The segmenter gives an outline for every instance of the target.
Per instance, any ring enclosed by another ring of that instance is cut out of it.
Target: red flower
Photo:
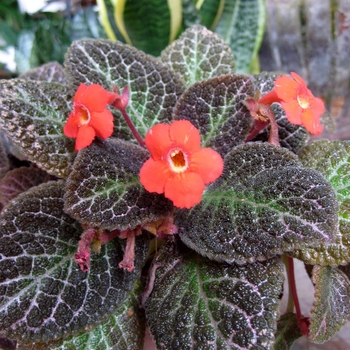
[[[274,102],[279,102],[286,113],[287,118],[292,124],[303,125],[310,133],[318,135],[321,134],[323,129],[320,120],[321,115],[325,112],[324,102],[320,98],[316,98],[308,88],[305,82],[298,74],[291,72],[291,77],[287,76],[278,77],[275,81],[275,85],[274,89],[262,97],[258,102],[261,104],[270,104]]]
[[[140,180],[145,189],[150,192],[163,193],[169,199],[173,201],[174,205],[180,208],[190,208],[199,203],[206,184],[214,181],[222,174],[223,168],[223,161],[220,155],[215,151],[209,148],[200,148],[200,132],[187,120],[174,121],[171,125],[163,124],[158,124],[151,128],[147,134],[145,140],[146,145],[151,154],[151,158],[146,161],[142,167],[140,173]]]
[[[76,138],[75,148],[77,151],[90,145],[96,136],[106,139],[112,135],[114,126],[114,119],[112,113],[106,108],[108,104],[112,103],[118,96],[105,90],[102,86],[95,84],[87,86],[85,84],[81,84],[77,90],[73,102],[73,110],[70,114],[63,130],[66,137]]]

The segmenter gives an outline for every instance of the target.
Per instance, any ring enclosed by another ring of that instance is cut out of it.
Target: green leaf
[[[183,28],[187,29],[188,28],[194,25],[199,25],[201,20],[200,15],[195,6],[195,3],[191,0],[182,0],[182,16]]]
[[[213,30],[215,27],[222,14],[223,9],[225,1],[223,0],[205,0],[203,1],[197,1],[197,7],[198,3],[201,3],[199,10],[201,18],[201,24],[208,28],[209,29]]]
[[[112,90],[115,85],[121,90],[127,85],[129,86],[130,96],[129,104],[126,110],[141,136],[145,136],[150,127],[158,123],[171,121],[173,109],[184,88],[178,77],[160,62],[136,49],[124,44],[107,40],[90,40],[75,41],[67,52],[65,64],[70,85],[76,90],[81,83],[94,83],[102,85],[106,90]],[[122,118],[119,113],[118,118]]]
[[[59,83],[65,85],[66,81],[64,67],[57,62],[50,62],[38,67],[32,69],[25,73],[20,76],[20,79],[53,82]]]
[[[34,44],[35,42],[35,32],[28,30],[22,30],[19,34],[17,42],[17,46],[15,50],[15,59],[17,71],[20,74],[27,72],[31,68],[39,65],[40,64],[35,54]]]
[[[35,344],[21,343],[18,345],[17,350],[65,350],[69,349],[80,350],[92,349],[107,350],[112,349],[129,350],[142,349],[144,340],[145,326],[145,320],[144,311],[140,308],[139,301],[139,295],[141,292],[141,283],[136,283],[136,288],[128,296],[122,305],[118,306],[118,310],[112,316],[92,330],[87,330],[82,333],[70,337],[66,339],[47,343],[33,343]]]
[[[144,189],[139,180],[139,172],[142,165],[149,157],[149,153],[141,147],[119,139],[111,138],[103,142],[95,142],[88,148],[81,150],[77,157],[72,171],[67,181],[65,200],[65,211],[84,224],[109,230],[118,230],[133,229],[138,225],[155,220],[166,215],[173,209],[172,203],[162,195],[148,192]]]
[[[207,188],[201,203],[190,210],[180,210],[175,215],[175,224],[178,225],[180,238],[185,244],[199,253],[213,260],[242,264],[272,257],[283,252],[289,252],[299,248],[319,246],[323,242],[330,242],[334,237],[337,225],[337,205],[334,193],[329,184],[321,174],[311,169],[303,168],[294,154],[283,148],[264,143],[249,143],[235,147],[224,159],[224,172],[218,180]]]
[[[200,25],[195,25],[187,30],[175,41],[163,51],[160,58],[167,66],[179,75],[187,87],[195,83],[195,82],[225,74],[231,74],[235,73],[235,61],[231,50],[221,37]]]
[[[81,271],[73,259],[82,230],[79,223],[63,212],[64,181],[46,183],[21,194],[8,205],[0,217],[0,289],[0,335],[25,342],[48,342],[93,328],[108,319],[126,299],[130,290],[134,288],[135,282],[139,277],[147,252],[147,241],[144,236],[137,236],[135,251],[136,255],[134,272],[129,272],[118,267],[118,263],[122,260],[125,248],[125,240],[115,239],[102,247],[100,254],[91,254],[91,270],[86,273]]]
[[[158,0],[146,1],[138,0],[126,1],[123,9],[119,4],[115,8],[115,20],[119,30],[123,35],[125,40],[130,44],[145,52],[154,56],[158,56],[163,49],[168,45],[171,34],[171,16],[173,15],[168,1]]]
[[[303,249],[293,252],[293,256],[309,264],[328,265],[336,266],[345,264],[350,262],[350,179],[349,175],[350,171],[350,141],[338,141],[318,140],[303,148],[299,154],[299,158],[304,165],[320,172],[330,183],[336,195],[339,208],[338,210],[339,224],[335,231],[335,240],[329,244],[325,244],[318,247]]]
[[[0,84],[0,127],[5,130],[14,143],[21,148],[22,153],[26,155],[28,159],[32,161],[49,173],[58,177],[65,178],[70,171],[70,168],[75,156],[74,147],[74,141],[63,135],[63,127],[67,117],[71,110],[71,96],[69,95],[68,88],[63,85],[56,83],[34,81],[28,80],[13,79],[8,81],[3,80]]]
[[[235,146],[243,142],[251,127],[252,123],[252,118],[249,112],[242,102],[249,96],[255,95],[251,79],[247,76],[233,74],[216,77],[196,83],[189,87],[179,100],[174,111],[174,119],[187,119],[199,129],[202,137],[202,146],[212,148],[216,150],[223,156],[227,153]]]
[[[315,286],[315,301],[311,310],[310,327],[310,332],[309,336],[311,341],[319,343],[322,343],[334,336],[350,318],[350,282],[347,276],[337,268],[328,266],[315,266],[313,270],[313,275],[312,279]]]
[[[292,313],[288,313],[281,316],[277,323],[277,330],[275,338],[275,341],[273,349],[276,350],[290,350],[295,340],[302,336],[301,332],[296,315],[296,314]]]
[[[247,0],[243,1],[239,0],[233,1],[225,1],[225,3],[221,18],[215,30],[229,45],[234,53],[237,71],[240,73],[247,73],[253,60],[256,56],[263,37],[265,24],[265,5],[263,0]]]
[[[118,28],[115,22],[114,15],[114,0],[96,0],[97,5],[97,9],[99,13],[99,18],[105,32],[108,38],[114,41],[118,41],[125,42],[125,41]]]
[[[103,28],[102,28],[95,10],[94,11],[94,6],[86,6],[79,8],[75,14],[70,22],[71,40],[77,40],[85,38],[103,38]]]
[[[157,344],[157,349],[270,349],[273,343],[278,313],[278,298],[281,291],[283,279],[283,270],[280,259],[274,259],[261,263],[256,263],[239,266],[216,263],[202,258],[190,250],[168,244],[161,252],[157,260],[160,265],[156,271],[154,287],[150,296],[146,302],[146,315],[151,333]]]
[[[44,171],[40,169],[32,167],[26,167],[22,167],[16,168],[9,171],[6,174],[0,181],[0,201],[4,206],[8,204],[8,202],[20,194],[26,191],[32,187],[36,186],[54,179],[54,178]]]

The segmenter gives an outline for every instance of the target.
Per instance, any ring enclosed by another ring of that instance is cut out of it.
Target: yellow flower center
[[[179,149],[175,149],[175,150],[170,151],[169,158],[170,168],[171,166],[172,171],[177,172],[182,172],[186,170],[188,165],[187,162],[187,158],[185,154],[180,150]]]
[[[80,126],[88,124],[90,120],[90,113],[88,109],[83,105],[80,105],[79,108],[78,112],[79,114],[79,122],[78,126],[80,127]]]
[[[310,105],[310,102],[308,96],[298,95],[297,98],[299,104],[302,109],[308,109]]]

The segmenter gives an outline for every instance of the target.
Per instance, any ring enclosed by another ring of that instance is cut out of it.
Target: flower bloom
[[[310,133],[318,135],[321,134],[323,129],[320,120],[321,115],[325,112],[324,102],[320,98],[316,98],[307,87],[305,81],[297,74],[291,71],[291,76],[281,76],[276,79],[274,89],[262,97],[258,102],[261,104],[271,104],[274,102],[279,102],[284,110],[288,119],[292,124],[303,125]]]
[[[97,84],[93,84],[88,86],[81,84],[77,90],[73,102],[73,110],[70,114],[63,130],[66,137],[76,138],[75,148],[77,151],[90,145],[96,136],[106,139],[112,135],[114,127],[114,119],[112,113],[106,108],[108,104],[112,103],[118,96],[115,94],[107,91],[101,86]]]
[[[206,184],[215,181],[222,173],[224,164],[220,154],[209,148],[200,148],[200,135],[198,129],[187,120],[177,120],[170,125],[164,124],[158,124],[150,129],[145,138],[146,145],[152,157],[146,161],[142,167],[140,173],[140,181],[147,191],[162,194],[173,202],[176,207],[183,208],[190,208],[199,203]]]

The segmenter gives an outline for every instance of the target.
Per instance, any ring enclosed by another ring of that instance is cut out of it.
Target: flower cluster
[[[181,208],[190,208],[199,203],[206,184],[214,181],[222,174],[223,168],[223,161],[220,155],[215,151],[209,148],[201,148],[199,131],[188,120],[177,120],[170,125],[164,124],[158,124],[152,127],[147,134],[145,139],[146,145],[152,157],[146,161],[140,171],[140,181],[147,191],[161,194],[164,193],[165,197],[173,201],[175,206]]]
[[[290,123],[298,125],[303,125],[310,133],[318,135],[322,133],[323,129],[319,119],[325,111],[324,102],[319,98],[315,97],[307,87],[306,82],[297,74],[291,71],[291,76],[283,76],[279,77],[275,80],[274,89],[262,97],[258,102],[259,104],[264,105],[271,104],[275,102],[280,103],[285,112]]]

